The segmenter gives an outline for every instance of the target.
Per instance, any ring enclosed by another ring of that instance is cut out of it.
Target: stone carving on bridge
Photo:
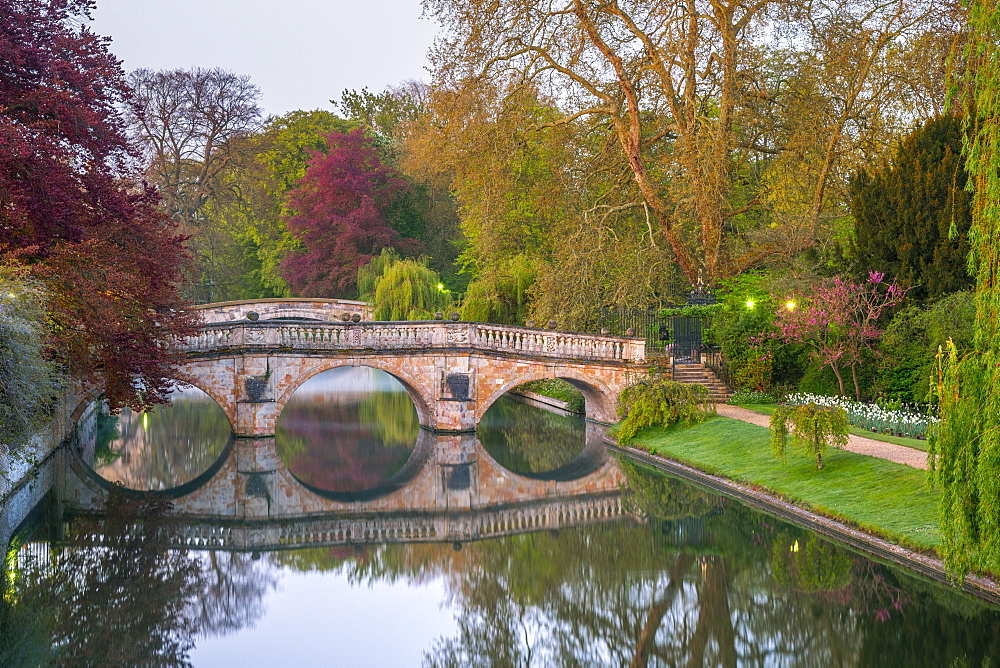
[[[245,329],[246,343],[249,344],[263,344],[266,342],[266,338],[264,329],[256,327],[249,327]]]
[[[461,329],[459,330],[449,330],[447,333],[447,339],[448,343],[465,344],[469,342],[469,333],[467,329]]]

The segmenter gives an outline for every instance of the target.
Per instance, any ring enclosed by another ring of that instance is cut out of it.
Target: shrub
[[[765,404],[776,403],[782,399],[776,392],[744,391],[737,391],[729,399],[729,404]]]
[[[619,397],[619,413],[623,418],[616,429],[616,436],[619,442],[624,445],[632,442],[636,434],[643,428],[657,426],[665,427],[679,422],[688,425],[702,422],[716,410],[708,391],[704,386],[675,383],[657,375],[625,389]]]
[[[47,334],[44,290],[29,278],[25,270],[9,265],[0,265],[0,450],[5,445],[14,453],[28,442],[30,438],[48,419],[59,385],[59,378],[56,368],[47,358],[45,346]]]
[[[770,427],[772,434],[772,450],[777,457],[784,457],[790,431],[793,444],[800,446],[810,455],[815,455],[817,459],[817,469],[823,469],[822,454],[828,445],[841,446],[847,443],[848,435],[848,423],[846,411],[838,407],[819,406],[813,403],[799,406],[779,406],[771,416]],[[787,428],[790,421],[793,429]]]

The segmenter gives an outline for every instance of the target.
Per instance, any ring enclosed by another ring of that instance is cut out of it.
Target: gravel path
[[[917,449],[891,443],[884,442],[851,434],[848,438],[848,443],[843,449],[860,454],[876,457],[920,469],[927,469],[927,453]],[[767,428],[769,424],[770,416],[736,406],[719,404],[717,408],[718,415],[743,421]]]

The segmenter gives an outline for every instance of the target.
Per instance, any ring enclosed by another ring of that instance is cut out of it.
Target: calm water
[[[68,664],[238,666],[316,665],[375,666],[441,665],[874,666],[981,666],[1000,657],[1000,613],[979,601],[871,561],[800,529],[624,460],[618,464],[626,488],[624,514],[564,521],[561,527],[466,541],[362,542],[278,550],[173,549],[189,531],[190,521],[176,523],[166,501],[115,492],[100,513],[54,520],[61,506],[43,503],[16,535],[8,558],[7,594],[0,604],[0,665],[39,665],[53,658]],[[354,491],[376,488],[401,473],[423,442],[405,391],[377,374],[352,372],[325,376],[292,400],[280,421],[276,449],[293,476],[316,490]],[[142,423],[142,415],[91,427],[82,447],[102,478],[127,480],[136,489],[160,489],[195,480],[226,457],[228,434],[218,436],[201,412],[180,402]],[[472,443],[457,451],[479,467],[471,483],[485,500],[487,462],[520,474],[504,481],[525,480],[558,496],[560,481],[608,474],[578,463],[594,456],[585,424],[507,400],[492,409]],[[505,509],[524,513],[552,499],[535,498]],[[170,437],[183,446],[178,453],[167,445]],[[430,464],[452,450],[438,449]]]

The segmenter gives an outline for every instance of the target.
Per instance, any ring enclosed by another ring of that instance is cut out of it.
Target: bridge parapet
[[[277,349],[297,351],[387,351],[440,349],[445,350],[461,349],[511,353],[519,356],[601,361],[641,362],[645,359],[645,339],[555,331],[469,322],[424,321],[408,322],[371,322],[356,324],[327,323],[300,321],[239,321],[203,325],[197,335],[181,342],[178,347],[192,353],[229,351],[236,349]]]
[[[342,321],[345,315],[349,318],[356,314],[362,320],[369,320],[371,315],[370,307],[366,302],[347,300],[312,298],[274,298],[263,300],[244,300],[204,304],[192,307],[201,317],[203,323],[229,322],[245,320],[250,313],[256,313],[260,320],[268,320],[278,318],[306,318],[314,320],[335,322]]]

